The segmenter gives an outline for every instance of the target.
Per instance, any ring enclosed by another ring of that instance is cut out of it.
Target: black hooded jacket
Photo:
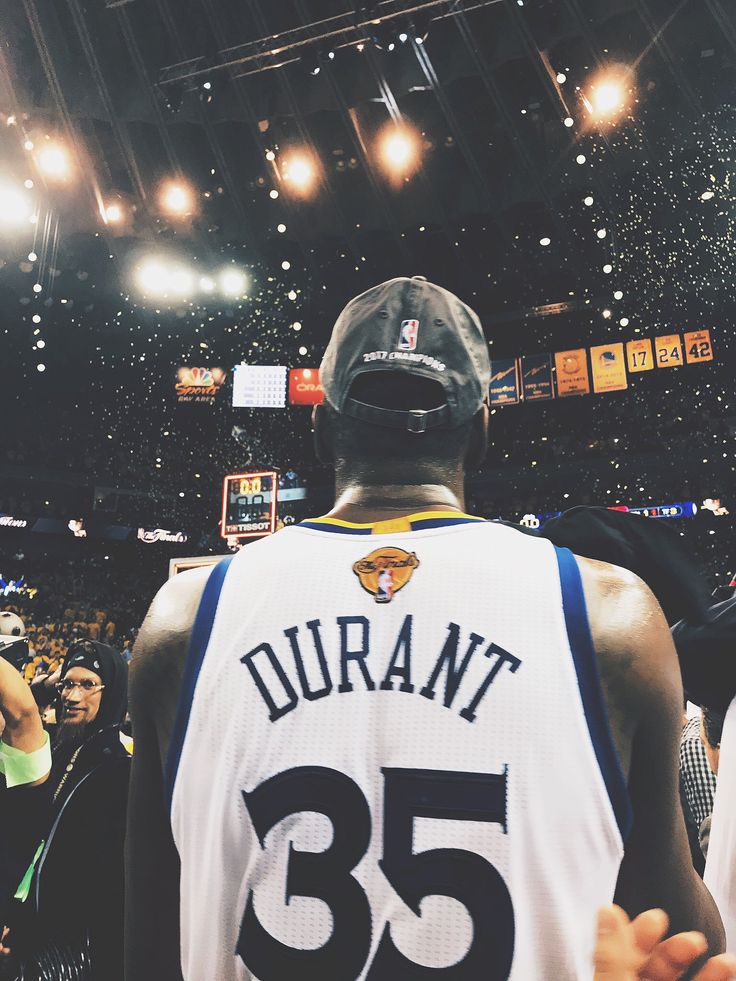
[[[94,981],[122,981],[124,884],[123,852],[130,764],[130,758],[120,741],[120,728],[127,710],[127,665],[116,650],[92,640],[74,644],[67,653],[61,677],[74,666],[86,666],[100,675],[104,684],[99,711],[81,747],[57,744],[52,751],[52,769],[48,781],[39,788],[38,840],[46,843],[36,868],[27,902],[15,906],[11,926],[11,950],[23,961],[34,962],[34,957],[47,946],[83,947],[89,942]],[[80,750],[72,764],[75,749]]]

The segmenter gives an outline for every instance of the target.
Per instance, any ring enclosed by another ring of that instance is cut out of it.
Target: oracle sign
[[[315,368],[306,368],[302,369],[291,369],[289,373],[289,404],[295,404],[310,405],[319,404],[324,401],[324,392],[319,380],[319,371]]]

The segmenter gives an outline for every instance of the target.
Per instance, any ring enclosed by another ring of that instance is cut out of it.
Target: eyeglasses
[[[85,694],[89,694],[97,690],[102,690],[106,685],[97,683],[90,679],[83,679],[79,681],[74,681],[69,679],[65,679],[54,686],[62,693],[69,693],[77,687]]]

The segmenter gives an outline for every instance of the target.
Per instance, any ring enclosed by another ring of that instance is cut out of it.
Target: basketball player
[[[331,514],[290,527],[243,549],[214,568],[177,575],[156,596],[137,641],[131,680],[136,745],[128,822],[127,981],[245,981],[449,979],[499,981],[589,980],[592,972],[596,910],[615,896],[630,916],[657,905],[668,912],[673,930],[701,929],[714,953],[723,948],[722,928],[712,900],[692,869],[678,797],[677,755],[682,699],[676,656],[662,612],[647,587],[634,575],[464,513],[464,474],[483,460],[487,436],[490,368],[486,341],[477,316],[453,295],[419,278],[391,280],[353,299],[339,317],[320,370],[326,401],[313,415],[317,453],[335,467],[336,503]],[[378,582],[382,569],[393,574],[389,600]]]

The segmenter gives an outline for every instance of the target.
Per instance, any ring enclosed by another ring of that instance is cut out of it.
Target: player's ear
[[[332,424],[328,412],[324,405],[318,404],[313,407],[312,414],[312,422],[313,442],[316,456],[321,463],[329,465],[334,464]]]
[[[485,401],[472,420],[472,428],[465,459],[465,466],[467,470],[475,469],[481,465],[485,459],[488,447],[489,411],[488,405]]]

